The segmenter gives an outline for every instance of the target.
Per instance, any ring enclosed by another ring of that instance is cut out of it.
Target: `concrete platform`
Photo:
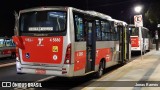
[[[160,51],[156,51],[155,49],[149,52],[144,55],[143,56],[143,60],[141,60],[141,57],[137,58],[137,59],[132,61],[125,65],[110,73],[106,75],[89,85],[83,88],[83,90],[160,90]],[[146,82],[141,82],[144,81]]]

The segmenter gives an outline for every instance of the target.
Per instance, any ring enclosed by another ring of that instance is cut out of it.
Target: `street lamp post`
[[[142,6],[139,5],[134,8],[134,11],[139,14],[142,11]],[[140,49],[141,49],[141,60],[143,60],[143,56],[142,56],[142,46],[144,50],[144,43],[142,44],[142,39],[140,39]],[[138,27],[139,27],[140,31],[142,31],[142,26],[143,26],[143,24],[142,25],[138,25]],[[143,20],[142,20],[143,21]],[[143,23],[143,22],[142,23]],[[141,37],[140,37],[141,38]]]

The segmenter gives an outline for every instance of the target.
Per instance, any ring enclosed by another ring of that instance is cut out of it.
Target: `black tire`
[[[96,78],[100,78],[103,74],[104,70],[103,66],[103,62],[100,62],[99,67],[99,69],[96,73]]]

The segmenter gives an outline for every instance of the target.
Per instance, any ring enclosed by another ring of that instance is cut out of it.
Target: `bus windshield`
[[[4,45],[4,39],[0,39],[0,47],[3,47]]]
[[[7,39],[5,40],[5,44],[8,48],[9,47],[15,46],[14,41],[13,43],[12,39]]]
[[[139,31],[138,27],[130,27],[129,29],[131,37],[132,36],[138,36],[139,35]]]
[[[12,39],[0,39],[0,47],[14,47],[15,45]]]
[[[20,28],[20,31],[23,33],[37,33],[41,32],[45,33],[46,32],[48,33],[61,32],[65,31],[67,18],[66,18],[67,13],[63,11],[36,11],[32,12],[22,13],[20,16],[19,24]]]

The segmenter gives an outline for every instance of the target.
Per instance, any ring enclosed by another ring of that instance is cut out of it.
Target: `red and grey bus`
[[[135,27],[135,25],[129,25],[130,36],[131,42],[131,51],[133,52],[137,51],[141,52],[141,48],[143,53],[147,51],[150,51],[151,45],[151,41],[149,31],[150,30],[144,27]]]
[[[0,58],[8,57],[15,58],[16,58],[16,50],[15,45],[12,39],[10,38],[0,37]]]
[[[16,62],[17,72],[20,73],[42,74],[69,77],[86,75],[93,72],[97,72],[97,76],[101,76],[103,74],[103,70],[108,67],[121,63],[123,63],[129,59],[129,51],[126,46],[130,43],[125,43],[126,39],[127,24],[124,24],[124,22],[112,19],[110,16],[106,15],[93,11],[94,12],[86,11],[82,10],[71,7],[40,7],[36,8],[33,8],[20,11],[18,16],[16,17],[18,22],[15,31],[15,36],[12,37],[17,47],[17,55]]]

